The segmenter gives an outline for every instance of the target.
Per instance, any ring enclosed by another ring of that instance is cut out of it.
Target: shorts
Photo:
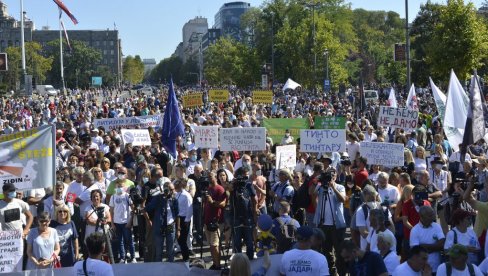
[[[212,231],[207,230],[207,226],[205,224],[204,229],[204,230],[207,241],[209,244],[209,246],[219,247],[219,239],[221,235],[224,225],[223,224],[219,224],[219,229],[216,231],[210,232]]]

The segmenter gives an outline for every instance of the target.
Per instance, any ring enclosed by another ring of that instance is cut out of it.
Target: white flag
[[[464,129],[467,117],[469,101],[469,99],[460,83],[453,70],[451,70],[450,80],[448,89],[446,106],[445,111],[444,120],[443,122],[445,126],[461,129]]]
[[[393,88],[391,88],[388,100],[388,105],[391,107],[398,108],[398,106],[396,98],[395,92]]]
[[[411,110],[418,110],[418,103],[416,95],[415,88],[414,84],[412,84],[407,98],[406,107]]]

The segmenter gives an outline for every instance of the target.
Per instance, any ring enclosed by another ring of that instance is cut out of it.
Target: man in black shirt
[[[342,243],[341,250],[341,256],[343,257],[344,261],[348,263],[349,267],[349,272],[351,276],[388,276],[388,272],[386,268],[385,264],[381,256],[377,253],[369,251],[367,252],[363,251],[351,240],[347,240]]]
[[[158,143],[153,143],[151,147],[151,155],[156,159],[157,165],[158,163],[161,167],[163,171],[163,176],[167,177],[172,173],[171,169],[172,167],[171,162],[171,158],[167,152],[163,149],[162,151]]]

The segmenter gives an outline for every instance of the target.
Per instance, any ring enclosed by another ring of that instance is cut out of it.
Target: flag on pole
[[[69,10],[64,4],[61,0],[53,0],[58,6],[59,8],[65,12],[75,25],[78,24],[78,20],[76,18]]]
[[[64,23],[60,17],[60,21],[64,34],[65,38],[67,42],[67,45],[70,50],[72,49],[70,43],[67,31],[65,27]]]
[[[410,88],[409,93],[407,98],[406,107],[410,110],[418,110],[418,103],[416,95],[415,88],[414,84],[412,84]]]
[[[445,107],[447,99],[446,95],[438,88],[430,77],[429,78],[430,84],[434,99],[437,109],[438,113],[438,117],[442,120],[443,120],[445,113]]]
[[[398,106],[396,98],[395,92],[393,88],[391,88],[389,95],[388,101],[388,105],[391,107],[398,108]]]
[[[476,142],[485,136],[485,125],[484,112],[483,108],[484,104],[483,97],[481,91],[477,74],[475,73],[471,79],[470,91],[469,95],[470,103],[468,107],[468,110],[463,139],[463,144],[467,146]]]
[[[162,133],[162,143],[168,153],[170,153],[176,159],[176,140],[178,136],[184,137],[185,135],[183,122],[181,118],[178,103],[174,89],[172,78],[171,78],[169,87],[168,98],[164,115]]]
[[[444,125],[460,129],[464,129],[467,118],[468,109],[469,103],[469,99],[464,90],[453,70],[451,70],[450,80],[448,88],[446,105],[444,121],[443,120]]]

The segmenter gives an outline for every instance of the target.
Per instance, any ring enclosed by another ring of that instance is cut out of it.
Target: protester
[[[366,276],[370,275],[387,276],[388,272],[382,257],[377,253],[369,251],[364,251],[359,248],[352,240],[347,240],[342,243],[341,248],[341,255],[344,260],[349,266],[348,271],[351,276]]]
[[[60,250],[59,255],[62,268],[63,267],[69,267],[73,266],[78,259],[80,259],[80,252],[79,247],[78,232],[74,223],[71,219],[70,209],[66,205],[55,208],[55,220],[51,220],[50,227],[56,229],[59,238]]]
[[[459,244],[455,244],[448,250],[447,254],[449,257],[449,262],[444,263],[440,264],[437,270],[437,275],[471,275],[482,276],[483,274],[478,267],[474,264],[468,262],[468,250],[465,245]]]
[[[83,275],[106,276],[114,276],[113,270],[111,265],[104,262],[100,260],[103,252],[105,251],[107,245],[106,245],[104,236],[100,233],[95,232],[88,236],[85,241],[89,254],[87,259],[83,261],[78,261],[74,266],[72,275]]]
[[[37,269],[44,269],[52,266],[54,261],[58,258],[60,251],[59,237],[56,229],[49,227],[50,221],[50,214],[46,212],[41,212],[38,217],[39,225],[40,226],[31,230],[27,238],[27,255],[28,259],[26,269],[30,270]]]

